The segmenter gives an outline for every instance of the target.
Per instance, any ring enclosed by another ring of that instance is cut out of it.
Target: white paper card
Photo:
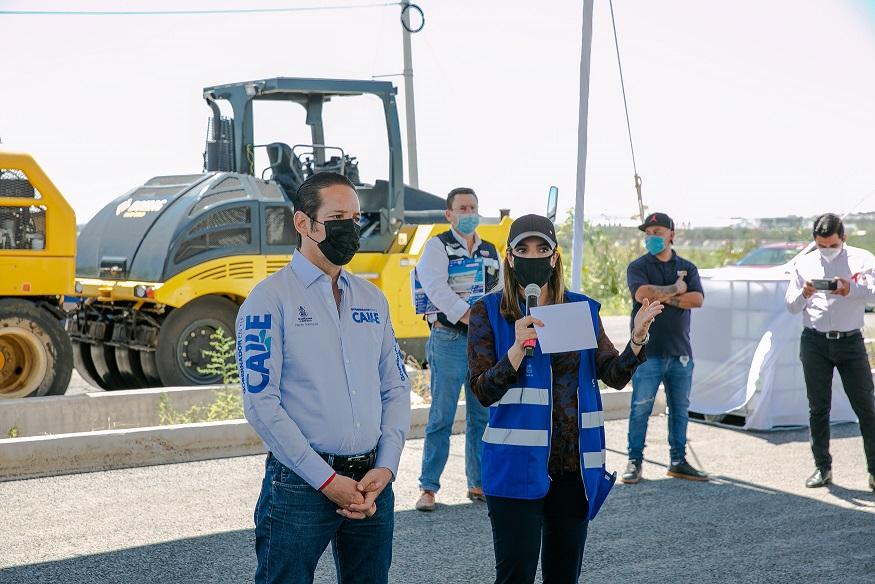
[[[545,326],[537,328],[538,340],[542,353],[546,354],[577,351],[597,348],[597,342],[589,302],[583,301],[536,307],[531,308],[531,315],[543,322]]]

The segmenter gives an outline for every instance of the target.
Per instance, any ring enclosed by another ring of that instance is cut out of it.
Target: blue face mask
[[[653,255],[657,255],[665,250],[666,246],[665,239],[659,236],[655,235],[649,235],[645,237],[645,246],[648,252]]]
[[[456,228],[460,233],[467,236],[473,234],[478,226],[480,221],[480,218],[478,214],[474,213],[475,214],[458,215],[458,222]]]

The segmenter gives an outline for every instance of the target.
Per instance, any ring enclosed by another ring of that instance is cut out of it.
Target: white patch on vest
[[[531,447],[535,446],[548,447],[548,430],[542,430],[519,429],[499,428],[494,428],[487,425],[483,435],[483,441],[492,444],[499,444],[519,446],[527,446]]]
[[[522,388],[516,387],[508,389],[500,401],[493,404],[489,407],[497,407],[501,405],[541,405],[545,406],[549,405],[549,397],[548,390],[543,388]]]
[[[685,369],[688,365],[690,360],[689,356],[679,356],[679,361]]]
[[[597,411],[595,412],[585,412],[581,414],[581,429],[585,429],[598,428],[603,426],[603,411]]]
[[[604,466],[606,456],[605,449],[598,452],[583,452],[583,464],[585,469],[600,468]]]

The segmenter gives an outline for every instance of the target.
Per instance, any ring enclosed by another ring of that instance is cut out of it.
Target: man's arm
[[[700,292],[686,292],[686,293],[668,298],[662,302],[666,305],[681,309],[689,309],[701,307],[704,302],[704,295]]]
[[[448,282],[448,273],[449,259],[444,249],[443,244],[436,236],[425,243],[422,255],[415,269],[418,278],[426,294],[433,304],[444,314],[451,323],[457,323],[468,311],[470,305],[453,291]]]
[[[641,304],[646,298],[652,302],[658,301],[667,304],[671,304],[668,300],[679,296],[686,293],[686,287],[681,278],[675,284],[663,286],[659,286],[647,284],[639,286],[635,293],[635,300]]]
[[[389,316],[388,303],[384,311],[387,316],[381,350],[379,367],[381,402],[382,400],[381,436],[377,446],[376,467],[388,468],[396,477],[401,455],[405,442],[405,437],[409,429],[411,412],[409,379],[405,369],[404,359],[397,342]]]
[[[666,299],[664,303],[673,307],[686,310],[701,307],[704,302],[704,292],[698,270],[694,265],[690,264],[685,271],[686,273],[678,280],[683,282],[686,286],[686,291],[675,296]]]
[[[797,265],[794,269],[793,275],[791,277],[785,297],[785,303],[790,313],[797,314],[803,310],[811,294],[806,294],[809,288],[808,283],[800,273]]]
[[[333,477],[334,471],[313,449],[306,438],[281,405],[279,384],[283,359],[283,345],[282,312],[278,304],[257,289],[242,305],[237,317],[237,353],[242,387],[244,391],[243,400],[245,417],[279,461],[300,476],[315,489],[320,489]]]

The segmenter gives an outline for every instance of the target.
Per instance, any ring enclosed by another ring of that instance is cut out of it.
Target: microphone
[[[524,292],[526,299],[526,315],[528,316],[532,307],[537,307],[541,290],[540,287],[535,284],[530,284],[525,287]],[[532,339],[524,341],[523,346],[525,349],[525,356],[529,358],[533,356],[536,339]]]

